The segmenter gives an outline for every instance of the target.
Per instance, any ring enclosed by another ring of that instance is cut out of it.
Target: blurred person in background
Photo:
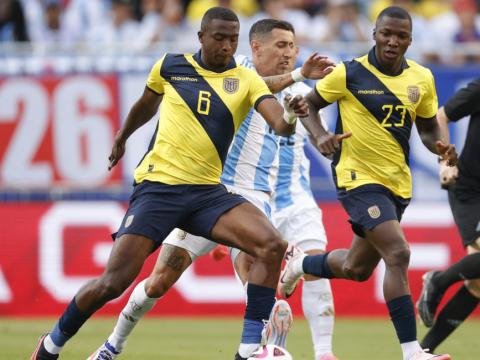
[[[24,42],[29,40],[23,8],[19,0],[4,0],[0,2],[0,42]]]
[[[425,61],[433,63],[446,63],[458,65],[480,61],[480,18],[478,14],[478,6],[475,0],[452,0],[452,11],[435,17],[430,21],[430,32],[432,37],[429,42],[431,47],[426,48]],[[466,49],[457,45],[473,45],[473,51],[466,52]],[[441,43],[441,47],[437,46]]]
[[[370,34],[373,26],[366,16],[360,13],[359,5],[356,0],[329,0],[327,9],[325,14],[320,14],[314,17],[309,33],[309,40],[316,42],[366,42],[370,41]]]
[[[106,20],[94,29],[93,29],[89,39],[89,41],[103,46],[108,44],[114,47],[114,48],[120,46],[119,49],[126,49],[122,44],[134,44],[138,39],[138,22],[133,17],[133,4],[131,0],[112,0],[110,15],[107,15]]]
[[[111,0],[69,0],[67,5],[66,5],[64,17],[65,17],[65,22],[69,24],[69,27],[79,34],[78,38],[85,42],[89,37],[92,31],[102,26],[108,16],[111,5]]]
[[[297,44],[302,44],[307,40],[308,34],[311,29],[309,29],[310,21],[310,17],[304,10],[300,9],[290,8],[287,0],[263,0],[261,3],[261,11],[252,17],[251,21],[254,22],[264,18],[269,18],[286,21],[292,24],[295,29]]]
[[[443,271],[430,271],[423,275],[424,283],[421,295],[417,303],[418,312],[421,320],[426,326],[431,328],[422,341],[422,346],[429,348],[433,351],[474,311],[480,300],[480,151],[480,78],[478,78],[454,94],[438,112],[437,117],[440,126],[447,127],[449,122],[456,122],[470,115],[470,120],[464,146],[459,158],[458,165],[454,167],[447,167],[443,161],[440,162],[440,181],[443,187],[448,189],[448,197],[451,210],[462,239],[463,245],[469,255]],[[450,286],[459,281],[465,281],[462,286],[435,317],[437,308],[446,291]]]
[[[72,48],[82,37],[81,33],[72,28],[65,18],[65,8],[61,0],[41,0],[41,14],[39,22],[35,21],[30,29],[30,38],[34,47],[45,50],[53,48],[66,49]]]

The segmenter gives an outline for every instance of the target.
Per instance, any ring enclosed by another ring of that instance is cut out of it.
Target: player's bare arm
[[[351,136],[351,133],[339,134],[334,134],[328,131],[323,127],[320,116],[319,110],[331,104],[328,102],[319,95],[317,91],[313,90],[306,96],[305,99],[309,108],[309,116],[301,119],[302,123],[309,133],[313,145],[325,156],[330,156],[339,149],[339,144],[342,140]]]
[[[444,160],[448,166],[456,166],[458,156],[456,150],[455,145],[448,143],[449,135],[443,135],[436,116],[432,118],[426,119],[425,118],[417,117],[416,124],[420,137],[423,143],[431,152],[440,156]],[[448,134],[448,126],[444,133]]]
[[[303,81],[307,79],[316,80],[322,79],[332,71],[335,65],[331,60],[324,56],[319,55],[316,52],[311,54],[301,67],[289,73],[266,77],[262,77],[272,93],[276,93],[281,91],[296,82]]]
[[[299,95],[292,98],[286,98],[285,110],[275,98],[266,98],[257,106],[257,110],[263,117],[269,125],[275,132],[277,135],[286,136],[293,134],[295,130],[296,117],[300,118],[308,116],[308,108],[304,98]]]
[[[132,107],[122,128],[117,132],[109,159],[109,165],[108,169],[111,170],[123,156],[125,151],[125,144],[130,135],[134,133],[139,128],[149,121],[156,113],[163,97],[147,87],[145,89],[141,96]]]

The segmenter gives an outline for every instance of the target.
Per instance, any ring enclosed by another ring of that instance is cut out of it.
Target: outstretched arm
[[[436,115],[432,118],[427,119],[425,118],[417,117],[416,124],[420,137],[423,143],[431,152],[440,156],[444,160],[445,160],[448,166],[456,166],[458,156],[454,145],[449,143],[449,133],[448,126],[443,125],[439,126]]]
[[[131,108],[126,120],[121,129],[117,132],[109,159],[110,163],[108,169],[111,170],[116,165],[123,155],[125,151],[125,144],[130,135],[134,133],[137,129],[146,123],[155,115],[157,111],[163,96],[158,94],[146,87],[142,95]]]
[[[264,77],[262,77],[272,93],[277,93],[281,91],[296,82],[303,81],[307,79],[316,80],[321,79],[333,71],[335,64],[326,57],[318,55],[316,52],[309,56],[309,57],[304,63],[301,68],[298,68],[291,72],[286,74]]]
[[[308,117],[301,118],[302,123],[309,133],[311,142],[324,156],[329,157],[336,151],[338,150],[340,141],[351,136],[351,133],[339,134],[336,135],[328,131],[323,127],[319,112],[319,110],[331,104],[321,97],[316,90],[312,90],[305,98],[309,109],[309,113]]]

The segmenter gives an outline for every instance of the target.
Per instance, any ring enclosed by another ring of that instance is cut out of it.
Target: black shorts
[[[461,200],[456,193],[454,186],[450,186],[448,192],[448,197],[451,210],[456,224],[460,233],[464,247],[468,246],[480,238],[480,201],[469,201]]]
[[[410,199],[405,199],[395,195],[387,188],[381,185],[375,184],[367,184],[348,191],[341,189],[337,189],[337,196],[342,205],[350,217],[349,222],[351,223],[353,232],[361,237],[365,237],[365,229],[371,230],[381,223],[391,220],[396,220],[400,222],[404,211],[410,202]]]
[[[229,193],[223,184],[209,185],[169,185],[157,182],[144,181],[135,187],[130,199],[129,207],[118,231],[112,235],[113,240],[124,234],[135,234],[142,235],[154,241],[157,247],[161,245],[163,241],[174,228],[179,228],[189,233],[211,239],[211,231],[220,216],[230,209],[246,201],[241,195]]]

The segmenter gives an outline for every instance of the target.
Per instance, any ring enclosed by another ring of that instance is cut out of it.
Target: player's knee
[[[410,248],[405,243],[405,246],[398,247],[388,252],[388,253],[384,258],[385,265],[388,267],[408,267],[408,266],[410,259]]]
[[[265,235],[265,240],[262,246],[258,249],[257,253],[257,257],[270,261],[276,262],[280,262],[282,260],[285,253],[287,249],[288,243],[281,237],[279,233],[275,232],[272,232],[266,236]]]
[[[373,269],[365,267],[366,266],[354,266],[350,264],[346,263],[343,267],[343,270],[349,279],[359,282],[363,282],[368,280],[371,276],[373,272]]]
[[[149,278],[145,285],[145,291],[147,296],[151,298],[159,298],[163,296],[169,289],[174,283],[168,279],[168,277],[163,274],[152,274]]]
[[[465,281],[465,285],[468,289],[471,294],[476,297],[480,299],[480,279],[475,279],[473,280],[469,280]]]
[[[96,297],[106,302],[117,298],[122,295],[129,285],[131,285],[110,277],[106,278],[102,278],[98,280],[94,289],[95,293],[96,293]]]

